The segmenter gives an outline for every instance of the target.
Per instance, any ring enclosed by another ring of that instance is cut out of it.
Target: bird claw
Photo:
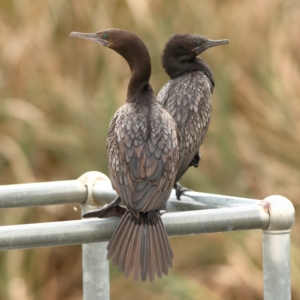
[[[190,189],[183,187],[177,182],[176,182],[174,186],[174,188],[176,192],[176,196],[177,200],[181,200],[180,198],[185,192],[190,191],[191,191]]]

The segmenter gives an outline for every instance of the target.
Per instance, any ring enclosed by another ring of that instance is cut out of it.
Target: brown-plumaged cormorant
[[[138,36],[130,32],[117,29],[109,29],[93,34],[78,33],[72,32],[71,36],[92,40],[114,50],[125,58],[129,65],[131,73],[126,102],[114,115],[110,123],[107,142],[107,149],[109,173],[112,185],[119,195],[112,204],[94,212],[88,213],[83,217],[99,217],[124,214],[107,247],[108,253],[107,258],[112,260],[112,264],[118,266],[119,271],[124,273],[127,278],[133,271],[135,280],[140,279],[153,281],[155,276],[161,277],[163,273],[168,275],[168,269],[172,267],[173,252],[169,243],[167,235],[161,219],[160,210],[164,209],[174,184],[179,160],[179,145],[176,124],[171,116],[157,101],[149,81],[151,73],[151,63],[148,49]],[[118,205],[122,199],[128,209],[126,211]]]
[[[157,97],[158,101],[162,104],[176,121],[179,133],[180,143],[180,159],[174,187],[176,191],[177,200],[187,189],[182,187],[178,181],[190,166],[198,166],[200,159],[199,148],[202,144],[209,125],[212,109],[212,103],[211,98],[214,86],[214,80],[212,72],[208,64],[201,58],[197,56],[207,49],[219,45],[228,44],[229,40],[209,40],[199,35],[191,34],[175,34],[166,44],[162,56],[162,65],[170,79],[162,88]]]

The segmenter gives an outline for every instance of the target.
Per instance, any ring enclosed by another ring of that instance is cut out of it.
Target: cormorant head
[[[194,34],[176,34],[172,36],[166,44],[164,50],[163,55],[175,55],[178,57],[194,58],[195,57],[209,48],[216,46],[225,44],[229,44],[229,40],[225,39],[221,40],[210,40],[202,36]]]
[[[94,33],[88,33],[72,32],[71,31],[70,36],[77,37],[94,41],[104,46],[112,49],[118,52],[127,44],[131,44],[133,39],[134,40],[140,40],[140,38],[135,34],[131,32],[119,29],[111,28],[112,29],[108,29]]]
[[[149,64],[151,69],[150,60],[150,56],[147,48],[143,41],[135,34],[131,32],[124,30],[112,28],[94,33],[89,33],[71,32],[69,36],[76,37],[91,40],[114,50],[125,58],[129,64],[131,70],[133,65],[139,63],[142,65]]]
[[[106,29],[95,33],[91,33],[71,32],[69,36],[77,37],[93,41],[98,43],[103,46],[110,48],[121,54],[129,63],[128,59],[131,60],[134,55],[138,61],[139,56],[145,56],[145,54],[149,56],[147,47],[144,43],[135,33],[129,31],[113,28],[109,28],[111,29]]]
[[[164,68],[169,75],[171,77],[179,73],[184,71],[193,70],[193,64],[197,56],[209,48],[216,46],[225,44],[229,44],[229,40],[225,39],[221,40],[210,40],[202,36],[194,34],[176,34],[172,36],[166,44],[162,56],[162,64]]]
[[[125,58],[132,72],[132,74],[129,85],[128,90],[127,97],[129,98],[144,88],[147,87],[148,90],[152,89],[149,83],[151,72],[151,61],[148,49],[142,40],[135,34],[131,32],[125,30],[117,29],[111,28],[113,29],[108,29],[94,33],[86,33],[74,32],[70,33],[70,36],[77,37],[93,41],[98,43],[115,51]]]

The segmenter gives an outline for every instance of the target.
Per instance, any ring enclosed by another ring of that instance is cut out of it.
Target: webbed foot
[[[190,191],[191,191],[191,190],[181,186],[178,181],[174,184],[174,188],[176,192],[176,196],[177,200],[180,200],[180,198],[185,192]]]

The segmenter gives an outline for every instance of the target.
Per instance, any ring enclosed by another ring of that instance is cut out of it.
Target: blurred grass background
[[[274,193],[288,197],[299,209],[300,179],[300,101],[300,56],[299,52],[300,4],[297,0],[236,1],[160,0],[54,1],[17,1],[1,0],[0,16],[0,184],[7,184],[74,179],[87,171],[98,170],[107,174],[106,152],[105,147],[108,124],[113,114],[124,102],[130,73],[125,61],[115,53],[89,41],[69,38],[70,31],[93,32],[113,27],[134,31],[144,40],[151,54],[153,67],[151,82],[156,94],[168,79],[160,65],[160,55],[166,40],[175,33],[198,33],[212,39],[229,38],[232,44],[208,50],[202,56],[212,67],[216,83],[213,98],[213,116],[207,136],[201,151],[202,159],[199,169],[190,169],[181,182],[185,186],[198,191],[261,199]],[[111,269],[111,299],[242,299],[246,300],[262,299],[261,231],[254,231],[171,238],[175,254],[174,267],[169,276],[150,284],[126,280],[115,268]],[[82,299],[81,246],[73,246],[32,250],[19,250],[0,253],[0,299],[15,300]],[[80,213],[73,210],[73,205],[41,208],[12,209],[0,211],[1,225],[77,219]],[[293,299],[300,299],[300,281],[299,231],[300,223],[296,222],[292,234],[292,262]]]

